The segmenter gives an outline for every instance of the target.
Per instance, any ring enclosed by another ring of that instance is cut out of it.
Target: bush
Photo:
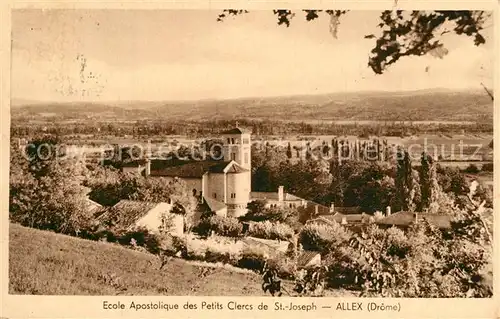
[[[241,253],[241,257],[238,262],[237,266],[243,268],[249,269],[257,271],[261,271],[269,257],[267,251],[261,247],[257,246],[248,246],[243,249]]]
[[[195,231],[202,236],[209,236],[213,231],[218,235],[232,237],[237,237],[241,235],[243,229],[243,225],[235,218],[231,218],[223,217],[215,215],[209,218],[202,219],[199,224],[195,227]]]
[[[493,163],[485,163],[482,167],[482,169],[480,170],[487,172],[493,172]]]
[[[242,248],[242,242],[236,242],[219,237],[211,237],[207,239],[200,239],[193,237],[186,237],[186,258],[189,259],[201,260],[209,262],[219,262],[231,264],[236,264],[239,259]]]
[[[295,275],[296,269],[296,264],[294,260],[290,258],[284,258],[281,256],[274,256],[267,261],[268,263],[268,267],[276,269],[277,273],[277,274],[280,278],[287,279],[293,279]]]
[[[265,222],[258,222],[250,224],[248,235],[251,236],[265,239],[278,240],[288,240],[292,238],[294,234],[293,229],[288,225],[283,223],[277,222],[263,221]]]
[[[472,174],[475,174],[479,172],[479,168],[474,164],[470,164],[464,171],[464,172]]]
[[[160,252],[160,246],[161,244],[158,235],[151,232],[145,228],[138,228],[124,233],[118,237],[118,242],[123,245],[131,245],[132,240],[138,246],[146,248],[150,253],[156,254]]]

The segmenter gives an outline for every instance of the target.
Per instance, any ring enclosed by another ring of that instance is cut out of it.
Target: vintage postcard
[[[387,1],[373,6],[369,2],[269,4],[255,3],[62,3],[13,2],[2,10],[2,136],[2,253],[2,318],[89,318],[308,317],[331,318],[382,317],[497,318],[500,312],[498,294],[498,241],[493,240],[498,229],[498,188],[494,185],[499,163],[494,151],[498,112],[494,107],[498,70],[498,3],[491,1],[471,3]]]

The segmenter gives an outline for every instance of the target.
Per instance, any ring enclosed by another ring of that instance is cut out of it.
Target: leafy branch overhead
[[[440,41],[439,37],[447,33],[454,33],[458,35],[464,35],[473,38],[474,44],[478,46],[485,43],[485,39],[481,33],[486,19],[491,15],[481,11],[418,11],[386,10],[379,15],[380,22],[377,26],[382,32],[377,35],[373,34],[365,35],[365,39],[375,39],[375,46],[370,53],[368,64],[376,74],[382,74],[390,65],[395,63],[401,58],[407,56],[420,56],[428,54],[441,59],[449,52]],[[308,22],[316,19],[323,13],[330,17],[330,33],[336,39],[341,16],[346,14],[348,10],[302,10]],[[277,25],[284,25],[288,27],[297,13],[291,10],[272,10],[277,17]],[[229,10],[223,10],[217,20],[222,21],[229,16],[236,16],[249,12],[245,10]]]

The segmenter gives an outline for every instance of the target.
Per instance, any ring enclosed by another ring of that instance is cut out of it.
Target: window
[[[236,153],[231,153],[231,160],[236,160]]]
[[[196,196],[197,195],[197,191],[198,190],[194,189],[192,191],[193,196]]]
[[[227,143],[230,144],[231,144],[231,139],[229,138],[227,138]]]
[[[249,143],[249,138],[243,138],[243,144],[249,144],[250,142]]]
[[[230,195],[232,199],[236,198],[236,194],[235,193],[231,193],[231,195]]]
[[[213,194],[213,198],[217,198],[217,193],[214,192]]]
[[[234,138],[231,138],[231,144],[235,144],[235,142]]]

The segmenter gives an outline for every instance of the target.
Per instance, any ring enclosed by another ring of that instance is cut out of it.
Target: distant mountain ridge
[[[112,117],[125,120],[142,119],[165,119],[206,120],[242,118],[292,120],[379,120],[393,121],[397,120],[414,121],[432,120],[437,121],[493,121],[493,104],[489,96],[483,91],[458,91],[440,89],[405,92],[357,92],[269,97],[228,99],[212,99],[188,101],[138,101],[94,102],[59,102],[55,103],[13,100],[11,112],[13,119],[24,116],[62,116],[66,118]]]

